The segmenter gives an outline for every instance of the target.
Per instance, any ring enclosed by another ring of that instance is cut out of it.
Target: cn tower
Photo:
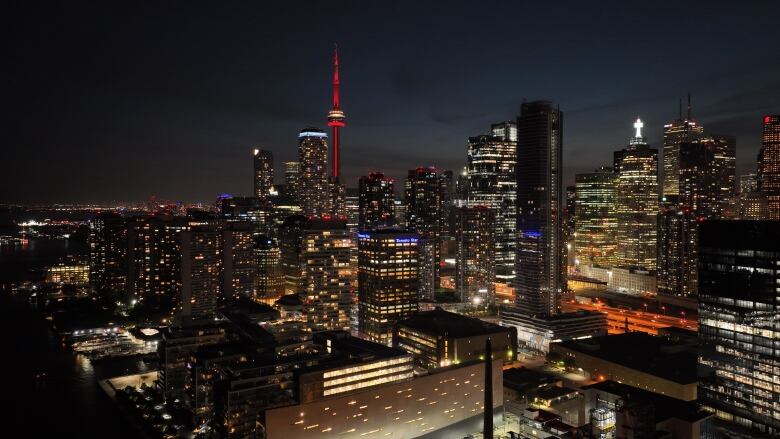
[[[333,128],[333,138],[332,143],[333,147],[331,177],[335,183],[339,183],[340,159],[339,152],[340,142],[340,128],[345,127],[345,116],[339,105],[339,67],[337,45],[334,49],[334,64],[333,87],[333,108],[328,114],[328,126]]]

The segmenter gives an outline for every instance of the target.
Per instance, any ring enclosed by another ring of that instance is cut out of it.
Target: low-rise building
[[[507,327],[512,327],[516,328],[518,339],[518,347],[545,353],[549,352],[551,343],[562,341],[605,335],[607,331],[606,315],[598,312],[581,310],[576,312],[562,313],[551,315],[529,315],[515,307],[510,306],[499,309],[501,325]]]
[[[657,285],[656,276],[654,272],[634,267],[603,267],[592,265],[582,265],[578,267],[580,275],[600,281],[605,282],[608,290],[627,294],[636,295],[657,294]]]
[[[421,312],[409,318],[398,322],[394,331],[394,345],[414,355],[418,365],[427,368],[434,368],[484,359],[484,346],[487,339],[491,340],[494,359],[501,359],[506,362],[515,361],[517,349],[517,338],[514,328],[505,327],[437,308],[431,311]]]
[[[573,361],[575,366],[590,374],[592,378],[599,381],[612,380],[638,388],[686,401],[697,400],[696,354],[688,344],[680,343],[665,338],[652,336],[641,332],[632,332],[580,340],[574,340],[552,344],[550,352],[555,353]]]

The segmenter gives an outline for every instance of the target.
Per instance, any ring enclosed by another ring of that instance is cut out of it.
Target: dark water
[[[8,283],[36,276],[34,271],[73,251],[74,244],[64,240],[31,243],[27,248],[0,249],[0,287],[6,287],[0,294],[0,369],[3,379],[3,406],[4,432],[0,437],[27,437],[108,438],[138,438],[133,428],[121,416],[118,410],[96,383],[97,379],[145,370],[147,366],[138,359],[94,363],[65,349],[59,337],[50,330],[48,323],[33,307],[26,298],[11,295],[7,288]],[[40,373],[46,373],[46,379],[35,378]]]

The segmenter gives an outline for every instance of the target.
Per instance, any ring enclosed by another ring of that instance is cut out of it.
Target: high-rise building
[[[301,170],[299,161],[287,161],[283,163],[284,167],[285,189],[285,195],[292,204],[299,205],[300,203]]]
[[[679,179],[678,194],[664,197],[658,223],[657,272],[659,293],[684,296],[695,295],[697,291],[697,274],[698,226],[701,221],[722,218],[728,210],[728,203],[733,199],[735,191],[735,139],[724,136],[714,136],[701,133],[693,141],[679,143],[678,148],[678,175]]]
[[[254,294],[255,277],[257,270],[256,260],[253,249],[254,245],[253,235],[254,231],[251,222],[225,222],[222,226],[222,292],[224,298],[252,298]]]
[[[195,322],[212,319],[216,312],[220,295],[221,253],[220,229],[214,221],[191,221],[187,230],[183,230],[180,234],[181,258],[181,288],[182,292],[181,307],[179,316],[182,322]]]
[[[254,280],[254,298],[259,301],[270,304],[274,302],[284,294],[284,280],[282,276],[282,270],[280,254],[280,249],[275,240],[265,235],[258,235],[253,238],[253,251],[255,263],[257,270]]]
[[[303,215],[293,215],[285,219],[279,229],[279,241],[281,272],[285,294],[300,294],[304,292],[305,286],[305,262],[303,258],[303,237],[308,221]]]
[[[456,292],[461,296],[461,301],[478,304],[494,303],[495,297],[495,211],[484,206],[456,208],[456,243],[457,247],[456,260]]]
[[[329,182],[327,176],[327,134],[316,128],[306,128],[299,133],[300,190],[299,197],[303,214],[308,217],[318,217],[323,215],[330,214]]]
[[[617,230],[617,219],[615,213],[617,193],[616,180],[616,175],[611,167],[602,167],[590,173],[576,175],[576,192],[575,205],[576,217],[574,243],[575,259],[578,264],[611,267],[616,264]]]
[[[562,278],[561,253],[562,188],[561,183],[563,113],[548,101],[523,102],[517,122],[517,204],[518,208],[517,223],[519,237],[516,258],[515,288],[517,305],[524,314],[551,314],[556,312],[558,296],[562,291],[564,283]]]
[[[691,110],[690,95],[688,97],[688,105],[687,116],[683,119],[682,106],[682,100],[680,103],[679,118],[664,126],[663,145],[663,155],[662,159],[663,163],[663,196],[672,196],[679,195],[679,188],[680,182],[679,173],[680,145],[684,143],[690,143],[697,139],[703,132],[703,127],[692,120]]]
[[[631,140],[629,145],[616,155],[617,191],[616,205],[617,223],[617,239],[616,262],[618,266],[639,267],[653,272],[656,268],[658,193],[658,173],[657,150],[649,147],[641,133],[643,123],[638,118],[635,124],[636,134]]]
[[[739,194],[753,192],[758,190],[758,179],[757,174],[753,173],[745,174],[739,176]]]
[[[405,185],[406,227],[420,235],[419,250],[419,278],[420,296],[427,299],[433,299],[436,288],[439,284],[440,266],[441,227],[444,221],[443,214],[443,193],[446,188],[442,186],[443,179],[433,167],[420,167],[408,171]]]
[[[396,220],[394,210],[394,202],[395,198],[394,189],[394,181],[380,172],[372,172],[367,176],[362,176],[359,180],[359,216],[358,227],[360,231],[374,230],[379,227],[384,227],[393,225]]]
[[[264,201],[267,200],[270,194],[273,190],[274,175],[273,160],[273,155],[271,151],[255,148],[253,153],[254,169],[254,196]]]
[[[315,218],[308,221],[302,235],[302,260],[304,264],[304,289],[305,293],[304,306],[304,314],[309,325],[314,328],[335,329],[348,329],[350,308],[354,301],[352,285],[355,273],[350,261],[354,236],[347,230],[345,221],[338,219],[321,219]]]
[[[440,192],[441,200],[441,214],[440,233],[442,237],[450,238],[455,235],[451,225],[452,212],[454,207],[456,195],[455,182],[453,172],[452,170],[444,170],[439,173]]]
[[[512,121],[503,121],[505,122],[495,123],[491,125],[491,130],[492,136],[501,138],[506,141],[517,142],[517,126],[516,122]]]
[[[758,162],[758,189],[764,193],[767,198],[768,208],[768,219],[776,220],[780,218],[780,115],[766,115],[763,120],[762,145],[759,153]]]
[[[780,352],[777,345],[780,334],[778,323],[780,308],[777,289],[780,281],[780,229],[775,221],[708,221],[701,224],[699,240],[699,335],[700,347],[698,369],[699,376],[698,401],[714,411],[717,417],[752,430],[752,437],[768,437],[780,435],[780,388],[776,385],[780,362]]]
[[[468,188],[467,207],[486,206],[495,211],[495,252],[496,276],[498,280],[508,283],[513,279],[516,245],[517,213],[516,209],[517,179],[515,168],[517,161],[517,142],[506,138],[512,136],[509,124],[505,123],[503,130],[502,137],[484,135],[469,138],[467,148],[467,170]],[[492,128],[501,133],[495,124]]]
[[[358,324],[359,332],[369,340],[386,345],[392,345],[393,326],[399,320],[406,319],[418,311],[419,275],[418,251],[419,235],[399,230],[386,229],[372,232],[362,232],[358,234]]]
[[[122,301],[125,305],[129,305],[131,300],[127,295],[128,270],[127,261],[128,246],[127,241],[127,220],[115,214],[101,214],[91,221],[88,244],[89,248],[90,271],[89,276],[91,287],[99,297],[108,299],[112,302],[118,300]]]
[[[258,197],[229,197],[221,199],[221,217],[227,222],[249,222],[256,233],[269,233],[273,228],[272,216],[275,210],[269,201],[264,201]]]

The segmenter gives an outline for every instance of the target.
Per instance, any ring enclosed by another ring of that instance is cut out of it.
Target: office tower
[[[387,229],[373,232],[361,232],[358,236],[358,328],[363,337],[375,342],[392,346],[393,325],[399,320],[406,319],[418,311],[419,270],[418,255],[419,234],[398,230]]]
[[[254,230],[250,222],[225,222],[222,226],[222,293],[224,298],[252,298],[254,294],[254,285],[257,268],[254,252]]]
[[[664,198],[658,224],[657,271],[659,293],[684,296],[695,295],[697,291],[697,254],[698,226],[701,221],[721,218],[728,209],[728,202],[733,199],[735,190],[735,142],[733,138],[701,134],[691,142],[683,142],[678,145],[679,160],[678,165],[679,179],[678,196],[669,195]]]
[[[315,217],[330,214],[329,182],[327,176],[327,134],[316,128],[306,128],[300,132],[299,137],[300,188],[299,198],[303,214],[308,217]]]
[[[427,299],[433,299],[436,288],[439,284],[440,270],[440,260],[441,228],[444,221],[443,214],[443,181],[446,182],[446,178],[442,178],[433,167],[420,167],[408,171],[405,185],[406,227],[420,235],[419,278],[420,296]]]
[[[753,192],[758,190],[758,181],[757,174],[753,173],[745,174],[739,176],[739,194]]]
[[[768,208],[768,219],[776,220],[780,218],[780,115],[766,115],[763,120],[762,143],[758,158],[758,189],[764,193],[767,198]]]
[[[303,215],[294,215],[285,219],[279,229],[279,239],[281,272],[285,294],[300,294],[304,292],[305,278],[305,262],[303,258],[303,236],[308,220]]]
[[[255,148],[253,153],[254,169],[254,196],[264,201],[267,200],[270,194],[273,190],[274,177],[273,160],[273,155],[271,151]]]
[[[562,276],[562,283],[567,290],[567,283],[568,270],[570,266],[574,267],[575,253],[575,232],[577,217],[577,210],[576,206],[577,198],[577,191],[576,186],[567,186],[565,190],[565,208],[562,217],[562,222],[563,226],[561,232],[561,267],[563,271]]]
[[[258,235],[253,238],[253,252],[255,263],[257,270],[255,277],[254,288],[254,299],[261,302],[271,304],[281,297],[284,293],[284,280],[282,276],[281,255],[280,249],[276,241],[270,237],[263,235]]]
[[[359,229],[359,190],[357,194],[354,189],[350,189],[345,198],[346,218],[347,226],[351,233],[357,233]]]
[[[574,245],[576,262],[581,265],[595,265],[607,267],[611,267],[616,264],[617,230],[618,225],[615,213],[617,193],[617,180],[616,175],[611,167],[602,167],[590,173],[576,175],[576,199],[575,203],[576,217]]]
[[[503,121],[505,122],[495,123],[491,125],[491,130],[492,136],[501,138],[501,139],[506,141],[517,142],[517,126],[516,122],[512,121]]]
[[[349,329],[349,312],[353,301],[352,283],[355,274],[350,259],[354,239],[347,229],[345,221],[338,219],[310,219],[303,230],[302,245],[302,258],[304,265],[304,289],[305,293],[304,312],[307,323],[313,328],[336,329]]]
[[[372,172],[367,176],[362,176],[359,180],[359,216],[358,227],[360,231],[373,230],[379,227],[391,226],[395,223],[394,202],[395,197],[394,192],[394,181],[390,178],[386,177],[380,172]]]
[[[658,192],[658,173],[657,150],[649,147],[641,133],[643,123],[638,118],[635,124],[636,134],[628,146],[617,155],[617,189],[616,193],[617,235],[616,262],[618,266],[639,267],[646,270],[654,271],[656,267]]]
[[[736,216],[738,219],[749,220],[756,220],[767,219],[769,214],[769,209],[767,197],[761,191],[754,191],[750,192],[740,193],[740,194],[737,200],[737,209]]]
[[[691,110],[690,95],[688,97],[688,104],[687,115],[683,119],[682,104],[680,100],[680,109],[678,119],[675,120],[668,124],[664,125],[663,144],[663,188],[662,192],[663,196],[672,196],[679,195],[679,190],[680,180],[679,176],[680,144],[685,143],[689,143],[697,139],[703,132],[703,127],[692,120]]]
[[[562,216],[562,192],[561,181],[563,113],[548,101],[523,102],[517,122],[518,135],[517,152],[517,204],[518,208],[517,223],[519,237],[516,258],[515,287],[517,304],[521,312],[528,314],[551,314],[556,312],[558,296],[562,290],[561,245],[560,233]]]
[[[451,213],[453,209],[455,200],[455,182],[452,170],[443,170],[439,174],[441,205],[440,235],[443,237],[449,238],[453,236],[454,232],[451,227]]]
[[[228,197],[221,200],[221,218],[228,222],[249,222],[252,226],[254,233],[269,233],[273,228],[272,216],[274,212],[274,207],[269,201],[256,197]]]
[[[776,385],[780,361],[778,316],[780,312],[777,290],[780,280],[780,229],[777,222],[765,221],[706,221],[700,227],[699,246],[699,336],[700,346],[698,370],[699,374],[698,401],[716,412],[716,416],[752,430],[753,437],[768,437],[780,434],[780,388]]]
[[[328,115],[328,126],[332,128],[332,145],[331,172],[329,181],[330,185],[331,207],[333,215],[342,216],[345,214],[345,205],[346,187],[341,183],[340,174],[340,129],[345,126],[345,115],[340,106],[340,88],[338,52],[336,47],[334,53],[333,65],[334,69],[333,78],[333,106]]]
[[[467,149],[467,168],[468,190],[467,207],[485,206],[495,211],[495,252],[496,276],[499,281],[509,283],[513,278],[516,243],[517,214],[516,210],[517,176],[515,169],[517,158],[517,142],[500,137],[488,136],[469,137]]]
[[[456,243],[457,247],[456,264],[456,292],[461,296],[461,301],[477,304],[483,304],[494,303],[495,297],[495,212],[490,208],[482,206],[463,207],[456,210]]]
[[[189,322],[195,322],[212,319],[216,312],[220,294],[221,248],[220,229],[214,221],[191,221],[187,230],[183,230],[180,234],[181,258],[181,285],[182,297],[179,317],[182,323]]]
[[[288,161],[283,163],[284,167],[285,187],[285,195],[290,203],[297,205],[301,204],[300,203],[301,169],[300,162],[294,161]]]
[[[119,300],[126,306],[130,304],[131,299],[127,295],[128,268],[127,263],[127,220],[115,214],[99,214],[89,225],[89,276],[91,288],[98,297],[105,298],[112,302]]]

